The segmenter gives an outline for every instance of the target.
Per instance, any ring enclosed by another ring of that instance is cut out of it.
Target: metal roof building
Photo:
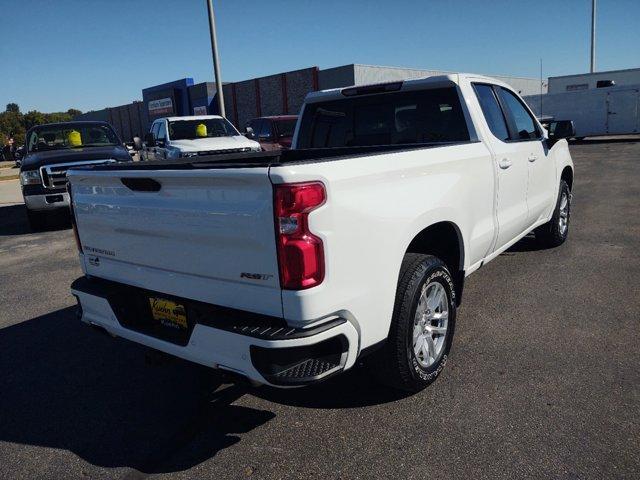
[[[350,64],[322,70],[315,66],[236,82],[223,83],[226,117],[240,129],[250,120],[255,117],[298,113],[307,94],[312,91],[366,84],[405,80],[452,73],[445,71],[354,64]],[[123,139],[127,141],[135,134],[147,131],[152,120],[161,116],[184,116],[198,114],[218,114],[215,83],[211,82],[196,84],[190,77],[148,87],[142,90],[143,101],[117,107],[109,107],[102,110],[81,115],[77,119],[105,118],[110,120]],[[489,75],[507,83],[522,95],[539,94],[546,91],[546,83],[538,79],[497,75]]]
[[[548,82],[548,93],[560,93],[570,91],[588,90],[597,88],[597,82],[602,81],[613,80],[616,85],[636,85],[640,84],[640,68],[634,68],[632,69],[615,70],[553,77],[549,77]]]
[[[354,85],[360,85],[401,80],[405,80],[456,73],[451,71],[414,69],[410,68],[353,64],[319,70],[319,83],[320,89],[336,88]],[[481,72],[472,72],[489,76],[500,80],[508,84],[522,95],[541,94],[546,92],[546,81],[533,78],[486,74]]]

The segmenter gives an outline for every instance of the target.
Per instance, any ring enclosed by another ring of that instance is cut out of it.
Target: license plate
[[[188,328],[187,324],[186,311],[184,306],[175,302],[166,299],[155,297],[150,297],[149,300],[153,319],[168,327],[178,329],[186,329]]]

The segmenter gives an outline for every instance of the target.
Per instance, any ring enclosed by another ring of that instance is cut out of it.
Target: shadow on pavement
[[[0,236],[14,236],[34,233],[28,224],[26,208],[24,204],[0,207]],[[70,228],[70,222],[66,210],[58,212],[52,212],[46,226],[40,231],[55,231]]]
[[[71,451],[91,464],[106,468],[127,467],[132,469],[131,479],[139,472],[147,474],[183,471],[208,460],[218,452],[240,441],[239,436],[267,423],[276,416],[273,412],[231,404],[247,393],[247,387],[236,385],[221,387],[221,377],[213,370],[177,359],[166,363],[160,368],[149,366],[144,359],[145,348],[124,340],[110,337],[79,323],[74,306],[0,329],[0,441]],[[406,394],[383,387],[376,383],[363,368],[357,368],[324,383],[300,389],[282,390],[264,387],[250,390],[250,394],[279,404],[323,409],[348,408],[385,403],[404,398]]]
[[[529,252],[543,250],[548,249],[545,247],[540,245],[536,240],[534,234],[529,234],[517,242],[504,252],[500,255],[509,255],[510,253],[523,252]]]
[[[174,472],[190,468],[214,456],[219,451],[240,441],[238,434],[245,433],[268,422],[275,416],[272,412],[230,405],[245,393],[244,387],[234,386],[219,389],[220,379],[209,369],[177,360],[157,368],[151,367],[144,362],[144,348],[132,343],[112,338],[86,327],[76,319],[74,308],[69,307],[0,330],[0,441],[4,441],[71,451],[91,464],[103,467],[128,467],[144,473]]]
[[[591,145],[604,144],[627,143],[636,143],[640,141],[640,136],[636,135],[631,135],[629,136],[621,136],[613,138],[606,137],[604,138],[596,137],[592,137],[586,138],[581,140],[575,139],[569,141],[569,145]]]
[[[378,405],[396,401],[408,397],[409,393],[389,388],[380,384],[369,372],[365,366],[357,366],[347,372],[321,383],[298,389],[278,389],[267,387],[256,389],[250,392],[255,396],[280,404],[305,408],[326,409],[342,409]]]

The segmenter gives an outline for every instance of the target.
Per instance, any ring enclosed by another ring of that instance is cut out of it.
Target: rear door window
[[[301,122],[298,144],[298,148],[309,148],[431,143],[469,141],[470,136],[464,113],[456,89],[452,87],[414,91],[366,95],[325,102],[306,104]]]
[[[473,84],[474,89],[478,98],[479,102],[485,118],[491,131],[495,137],[503,141],[509,140],[509,133],[504,115],[496,97],[492,86],[484,84]]]

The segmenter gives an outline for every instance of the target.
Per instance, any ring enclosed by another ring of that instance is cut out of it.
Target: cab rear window
[[[298,148],[313,148],[427,143],[470,141],[469,131],[456,89],[447,87],[416,91],[389,93],[352,97],[333,101],[307,104],[304,110],[298,141]]]

